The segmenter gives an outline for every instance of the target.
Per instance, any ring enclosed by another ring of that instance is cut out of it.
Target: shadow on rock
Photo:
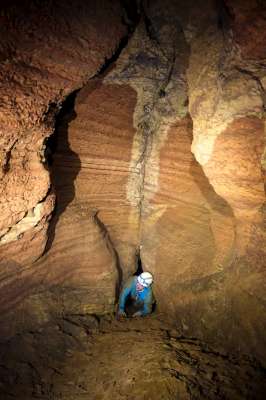
[[[72,202],[75,197],[75,187],[74,182],[81,168],[81,162],[79,156],[71,148],[71,144],[69,140],[69,127],[71,123],[76,117],[77,115],[75,111],[75,101],[78,91],[75,91],[69,95],[64,103],[62,108],[57,117],[55,128],[55,132],[49,139],[47,143],[47,158],[51,171],[51,179],[53,191],[55,192],[57,198],[55,211],[48,231],[48,240],[46,246],[45,253],[47,253],[51,248],[55,235],[56,226],[61,215],[69,204]]]

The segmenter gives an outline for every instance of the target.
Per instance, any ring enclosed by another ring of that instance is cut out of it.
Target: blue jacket
[[[143,307],[141,311],[141,315],[146,315],[150,313],[151,313],[152,309],[153,299],[153,295],[152,288],[150,287],[145,288],[141,291],[136,291],[137,276],[134,276],[129,279],[124,286],[120,295],[119,304],[119,311],[125,311],[125,304],[128,297],[129,296],[137,303],[143,304]]]

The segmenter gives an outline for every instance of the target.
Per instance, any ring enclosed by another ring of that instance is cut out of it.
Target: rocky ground
[[[23,400],[38,399],[91,400],[102,399],[130,400],[141,399],[151,400],[190,399],[263,399],[266,386],[266,371],[251,358],[234,356],[215,351],[196,339],[181,337],[177,331],[170,328],[156,316],[131,320],[118,321],[110,317],[100,319],[90,316],[67,315],[35,331],[29,331],[16,336],[7,342],[0,345],[0,398],[4,400],[15,399]]]

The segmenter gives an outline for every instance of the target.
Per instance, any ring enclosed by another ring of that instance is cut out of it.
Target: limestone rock
[[[5,295],[5,302],[1,304],[0,312],[12,314],[12,309],[16,308],[17,316],[3,323],[1,329],[1,337],[9,336],[18,331],[35,327],[49,321],[52,315],[60,315],[66,312],[73,314],[103,314],[113,311],[117,295],[120,270],[116,254],[107,232],[96,215],[91,213],[90,208],[85,204],[74,204],[69,205],[56,224],[54,219],[52,227],[55,231],[53,245],[49,252],[31,267],[24,270],[13,264],[8,265],[9,269],[2,271],[1,290]],[[9,274],[12,266],[13,274]],[[18,276],[20,281],[18,286]]]
[[[140,254],[144,269],[154,272],[155,280],[154,288],[159,309],[168,314],[183,331],[226,346],[254,352],[260,357],[264,341],[259,338],[265,327],[265,319],[256,324],[255,319],[263,309],[264,290],[262,285],[264,248],[262,206],[264,199],[260,162],[263,151],[263,97],[259,81],[252,74],[242,71],[244,61],[235,54],[235,43],[226,38],[217,24],[219,13],[211,1],[206,6],[209,18],[199,12],[197,18],[193,18],[195,10],[189,4],[183,8],[183,16],[175,19],[172,8],[165,8],[163,13],[158,1],[145,10],[149,25],[142,20],[115,64],[99,79],[94,80],[81,90],[76,99],[74,112],[63,120],[58,132],[58,142],[54,163],[54,182],[58,196],[58,213],[64,213],[64,208],[74,198],[81,202],[86,201],[92,212],[97,212],[116,250],[123,280],[136,269],[136,255]],[[252,296],[251,305],[247,306],[253,283],[260,297]],[[259,79],[263,76],[263,70],[256,69]],[[251,327],[246,326],[246,318],[253,322]],[[62,264],[59,256],[55,263]],[[259,243],[260,250],[254,250]]]
[[[0,232],[11,228],[23,218],[22,217],[46,198],[50,185],[49,173],[44,163],[44,141],[54,130],[54,117],[60,108],[62,102],[69,93],[80,87],[101,68],[107,58],[111,57],[126,31],[121,19],[123,11],[118,1],[112,2],[76,1],[35,3],[29,0],[25,2],[15,2],[14,7],[6,4],[1,8],[1,45],[0,49],[1,61],[0,77],[1,81],[0,142],[1,165],[0,180],[1,201],[0,206]],[[33,258],[39,257],[45,242],[45,230],[42,234],[42,244],[31,249]],[[28,243],[29,233],[22,241],[25,250]],[[15,252],[11,249],[10,257]]]
[[[197,327],[201,324],[205,335],[229,343],[232,349],[238,346],[243,351],[250,346],[251,351],[264,358],[265,341],[260,339],[266,323],[264,318],[260,319],[259,314],[264,314],[265,302],[265,288],[263,282],[265,278],[265,215],[262,164],[265,145],[264,133],[265,115],[265,95],[262,83],[266,72],[265,67],[259,62],[264,56],[259,43],[264,36],[260,28],[263,15],[255,17],[259,10],[258,2],[227,1],[229,15],[220,20],[221,24],[217,26],[218,14],[216,10],[217,19],[206,27],[200,20],[194,21],[196,31],[201,31],[201,35],[194,35],[190,41],[191,53],[187,75],[189,96],[189,108],[193,123],[193,139],[192,150],[217,194],[223,198],[231,208],[236,231],[234,256],[228,263],[228,270],[214,276],[199,285],[191,286],[191,293],[184,288],[183,298],[189,297],[188,303],[184,302],[184,315],[189,312],[190,318],[194,315],[193,330],[197,332]],[[247,33],[242,24],[253,18],[256,18],[248,25],[249,39],[245,36]],[[231,19],[230,10],[235,15],[235,19]],[[213,9],[208,9],[208,14],[213,15]],[[221,339],[226,330],[227,338]],[[229,25],[233,30],[233,37],[230,32]],[[261,293],[257,298],[255,292]]]
[[[132,209],[127,197],[127,184],[131,169],[130,161],[135,130],[133,123],[133,114],[136,102],[136,92],[128,86],[106,85],[99,78],[91,82],[82,89],[76,98],[74,114],[65,116],[57,134],[57,146],[53,164],[53,183],[58,199],[58,214],[64,213],[64,208],[74,197],[76,202],[88,202],[92,212],[96,212],[99,219],[104,225],[111,238],[113,245],[117,252],[120,264],[124,271],[130,271],[134,268],[135,254],[138,241],[138,210]]]

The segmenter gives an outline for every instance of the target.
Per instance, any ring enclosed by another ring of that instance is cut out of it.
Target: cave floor
[[[119,321],[107,316],[100,320],[95,317],[71,315],[59,318],[35,331],[20,333],[7,342],[0,345],[0,398],[4,400],[12,399],[87,400],[126,400],[145,399],[149,400],[196,399],[264,399],[266,372],[259,364],[246,357],[238,358],[215,351],[196,339],[182,337],[155,316]]]

